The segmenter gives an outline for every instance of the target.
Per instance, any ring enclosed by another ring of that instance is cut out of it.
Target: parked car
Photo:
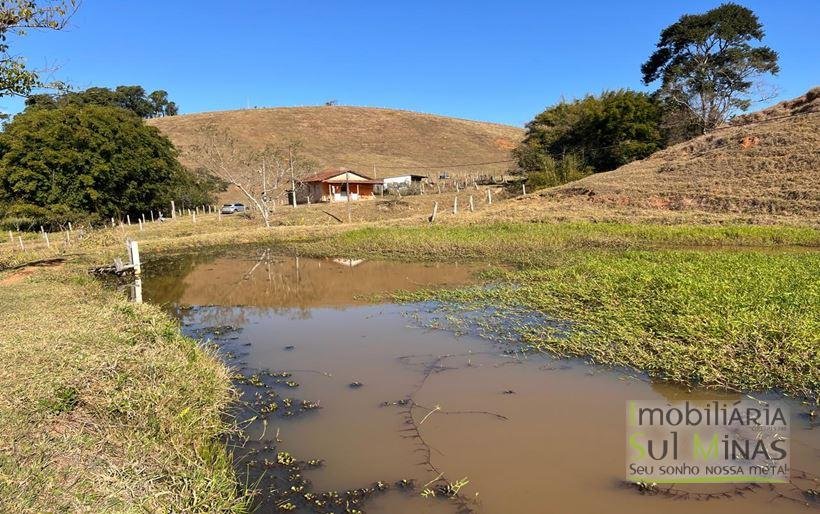
[[[245,205],[241,203],[234,203],[232,204],[224,204],[221,209],[221,213],[224,214],[243,213],[246,209]]]

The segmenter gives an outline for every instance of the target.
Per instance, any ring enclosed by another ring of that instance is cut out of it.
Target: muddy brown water
[[[247,377],[264,370],[286,372],[287,380],[262,374],[267,388],[242,387],[247,401],[270,392],[280,408],[263,423],[259,418],[244,429],[248,440],[237,452],[241,471],[285,450],[297,460],[322,459],[322,466],[300,471],[312,483],[304,491],[345,491],[369,486],[380,480],[392,486],[388,492],[375,494],[357,508],[369,513],[600,513],[726,513],[817,512],[819,505],[793,486],[685,485],[668,494],[643,494],[624,483],[625,436],[624,413],[626,400],[740,398],[741,394],[685,389],[663,383],[655,383],[627,370],[616,370],[540,355],[525,355],[476,336],[426,328],[435,315],[430,306],[377,303],[379,296],[395,290],[458,286],[475,281],[481,265],[400,263],[283,257],[259,251],[221,256],[185,256],[158,263],[143,281],[146,300],[163,304],[179,316],[187,333],[211,339],[229,362]],[[820,476],[820,434],[805,418],[793,418],[791,468]],[[456,499],[422,497],[423,485],[467,480]],[[317,402],[321,408],[289,417],[283,414],[284,397]],[[277,512],[283,501],[263,494],[261,512]],[[391,485],[404,478],[416,482],[411,492]],[[289,487],[284,478],[276,485],[261,480],[264,489]],[[818,487],[810,480],[795,480],[803,490]],[[792,412],[803,408],[793,401]]]

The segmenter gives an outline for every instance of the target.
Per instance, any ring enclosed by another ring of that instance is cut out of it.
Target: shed
[[[427,180],[427,175],[411,174],[407,174],[405,175],[401,175],[384,178],[383,180],[385,188],[397,188],[410,186],[414,183],[420,183]]]
[[[366,199],[374,197],[374,188],[383,184],[382,180],[374,179],[361,173],[342,167],[326,169],[302,180],[307,188],[307,195],[311,202],[328,202]]]

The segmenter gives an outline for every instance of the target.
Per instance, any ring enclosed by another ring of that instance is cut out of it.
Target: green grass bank
[[[499,223],[487,225],[443,225],[381,228],[369,227],[352,230],[330,237],[321,237],[301,240],[299,249],[319,255],[364,255],[375,257],[428,260],[454,257],[464,259],[490,259],[508,262],[532,262],[552,253],[569,249],[623,249],[699,247],[706,249],[747,248],[773,248],[820,249],[820,230],[808,227],[741,225],[650,225],[615,223],[570,222],[566,223]]]
[[[10,278],[10,273],[0,275],[0,317],[3,327],[0,333],[0,460],[0,512],[248,512],[248,500],[236,476],[222,439],[231,428],[225,413],[233,398],[228,369],[191,339],[181,336],[177,325],[156,306],[133,304],[89,277],[67,270],[41,270],[29,276]]]

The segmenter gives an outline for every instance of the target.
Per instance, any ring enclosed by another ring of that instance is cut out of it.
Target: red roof
[[[304,178],[302,182],[323,182],[344,173],[351,173],[366,180],[357,180],[356,183],[371,183],[378,184],[384,182],[381,180],[377,180],[361,173],[344,167],[336,167],[334,168],[328,168],[308,177]]]

